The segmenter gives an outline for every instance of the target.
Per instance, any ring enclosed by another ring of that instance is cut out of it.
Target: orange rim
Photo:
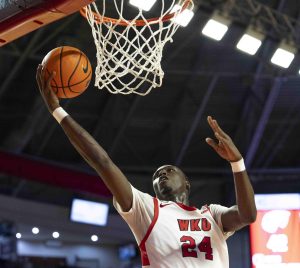
[[[93,11],[92,11],[94,18],[95,22],[99,24],[103,22],[105,23],[109,23],[116,24],[122,26],[127,26],[133,22],[133,20],[130,20],[126,21],[103,16]],[[176,14],[176,12],[168,14],[161,18],[159,17],[152,18],[145,20],[148,22],[158,23],[159,21],[163,21],[163,22],[171,20]],[[193,3],[193,0],[185,0],[185,1],[180,12],[181,13],[186,9],[187,9],[189,5]],[[147,23],[143,20],[135,20],[133,24],[134,25],[139,26],[143,26]],[[80,9],[80,12],[83,17],[87,18],[86,13],[86,8],[88,7],[84,7]]]

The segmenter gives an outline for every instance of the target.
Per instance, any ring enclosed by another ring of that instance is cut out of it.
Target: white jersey
[[[128,212],[123,212],[114,199],[115,207],[128,224],[132,231],[139,245],[143,267],[148,268],[192,268],[196,267],[207,268],[229,268],[229,263],[226,239],[230,234],[222,232],[221,215],[225,208],[218,205],[203,206],[200,210],[194,207],[190,207],[177,203],[169,201],[161,201],[147,194],[141,192],[132,187],[133,195],[133,202],[132,209]]]

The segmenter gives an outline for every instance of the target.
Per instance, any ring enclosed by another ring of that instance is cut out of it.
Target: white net
[[[130,20],[124,16],[124,10],[126,6],[123,2],[128,0],[101,0],[102,4],[97,6],[95,2],[86,7],[86,17],[92,29],[92,33],[94,38],[97,52],[97,66],[95,72],[95,86],[101,89],[105,88],[114,94],[129,94],[134,93],[143,96],[147,94],[153,89],[161,86],[164,75],[161,65],[163,49],[168,42],[172,42],[172,38],[179,26],[174,19],[163,21],[176,7],[175,16],[182,12],[185,2],[191,2],[184,0],[161,0],[161,10],[158,18],[149,22],[145,16],[145,11],[135,7],[136,13]],[[107,21],[106,17],[107,10],[106,1],[110,3],[110,9],[113,4],[117,18],[114,23]],[[101,14],[96,19],[93,13]],[[192,0],[189,7],[191,9]]]

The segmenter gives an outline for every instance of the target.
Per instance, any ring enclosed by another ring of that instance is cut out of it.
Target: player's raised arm
[[[242,156],[237,148],[234,144],[230,137],[221,129],[216,120],[215,120],[210,116],[208,116],[208,122],[218,142],[217,142],[211,138],[207,138],[206,141],[219,155],[221,157],[231,163],[233,171],[235,187],[236,197],[236,201],[237,205],[230,208],[222,215],[222,222],[224,231],[234,231],[239,229],[255,221],[257,212],[255,203],[254,198],[254,192],[247,173]]]
[[[55,74],[53,72],[47,81],[43,80],[42,67],[40,64],[36,74],[36,78],[41,95],[49,111],[56,119],[59,122],[70,141],[75,148],[87,162],[91,167],[95,169],[124,211],[128,211],[132,205],[132,192],[130,183],[121,171],[112,161],[106,152],[95,140],[89,133],[85,130],[62,109],[59,104],[59,100],[52,90],[50,83]]]

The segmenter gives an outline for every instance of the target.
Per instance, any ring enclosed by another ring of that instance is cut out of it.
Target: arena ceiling
[[[165,74],[162,88],[155,89],[146,97],[113,95],[103,90],[99,91],[91,84],[87,91],[78,98],[60,101],[70,115],[92,134],[136,187],[143,191],[152,193],[151,176],[158,166],[168,163],[180,166],[190,178],[192,185],[191,200],[194,205],[213,202],[229,205],[234,202],[234,192],[229,164],[220,158],[205,142],[205,138],[212,135],[205,118],[209,115],[215,117],[223,129],[230,135],[245,158],[256,192],[300,192],[300,145],[298,141],[300,130],[300,78],[298,74],[300,65],[298,54],[289,69],[283,70],[268,62],[274,50],[282,38],[287,37],[269,27],[266,40],[256,56],[249,56],[237,50],[234,46],[248,26],[244,16],[238,17],[237,13],[229,31],[221,42],[215,42],[200,34],[202,28],[215,9],[231,1],[218,1],[196,2],[195,15],[188,27],[179,29],[174,38],[174,42],[166,46],[162,63]],[[77,13],[31,33],[0,48],[0,110],[0,159],[1,173],[0,194],[68,207],[74,196],[111,202],[109,195],[97,175],[82,159],[70,144],[60,127],[49,114],[39,94],[35,80],[35,70],[46,53],[57,46],[68,45],[77,47],[86,53],[94,68],[96,64],[95,48],[88,23]],[[260,2],[296,23],[292,26],[299,31],[300,5],[298,1],[270,0]],[[237,1],[245,5],[253,1]],[[296,45],[299,36],[295,36]]]

